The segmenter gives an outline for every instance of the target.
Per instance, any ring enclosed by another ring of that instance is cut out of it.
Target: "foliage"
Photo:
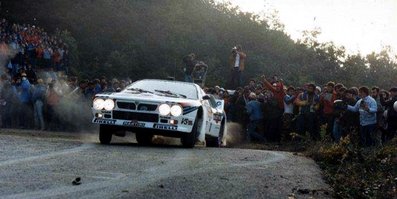
[[[316,160],[325,172],[325,177],[334,189],[334,196],[337,198],[397,198],[397,138],[393,140],[383,147],[378,148],[364,149],[358,147],[353,144],[348,136],[339,143],[341,144],[319,143],[308,151],[308,155]]]
[[[85,77],[98,77],[104,75],[111,77],[129,77],[133,80],[143,78],[163,78],[174,75],[179,80],[183,78],[182,65],[182,57],[187,54],[193,52],[210,66],[209,84],[213,85],[217,84],[224,85],[228,82],[229,69],[228,58],[231,48],[240,43],[248,56],[245,74],[246,79],[258,77],[262,72],[269,75],[278,74],[289,84],[301,85],[310,81],[321,84],[331,80],[344,82],[347,86],[357,86],[361,84],[376,85],[386,88],[397,85],[397,64],[391,56],[391,50],[386,48],[381,52],[368,55],[347,55],[346,50],[330,42],[321,44],[317,39],[322,30],[306,30],[301,40],[294,42],[284,31],[283,24],[280,23],[276,12],[269,12],[263,17],[250,13],[241,12],[229,3],[216,4],[211,0],[165,0],[161,1],[147,0],[121,0],[115,1],[101,0],[89,1],[67,0],[33,0],[2,1],[1,15],[18,22],[34,23],[53,31],[57,28],[70,30],[62,34],[70,46],[79,45],[73,51],[73,72]]]

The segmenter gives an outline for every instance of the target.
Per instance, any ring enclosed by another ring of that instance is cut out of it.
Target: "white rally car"
[[[197,84],[175,81],[146,79],[144,80],[136,81],[120,92],[97,94],[94,99],[92,109],[94,117],[92,122],[100,125],[99,135],[99,139],[102,144],[110,144],[113,135],[120,136],[125,136],[127,130],[136,134],[136,139],[139,144],[144,145],[150,144],[154,135],[158,135],[181,138],[182,145],[185,147],[194,147],[197,140],[204,142],[205,140],[207,146],[219,146],[225,143],[224,138],[226,119],[223,109],[223,100],[218,101],[211,95],[207,95]]]

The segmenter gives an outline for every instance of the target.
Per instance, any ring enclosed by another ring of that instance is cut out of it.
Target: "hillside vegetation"
[[[365,84],[369,86],[376,85],[387,88],[397,84],[397,64],[393,62],[387,47],[382,52],[366,55],[347,55],[344,48],[336,46],[332,43],[318,43],[316,38],[320,32],[316,31],[305,31],[300,41],[296,42],[290,39],[276,19],[268,18],[264,20],[258,16],[248,13],[242,13],[228,4],[216,4],[210,0],[116,0],[112,1],[104,0],[37,0],[33,1],[23,0],[3,1],[1,7],[1,16],[16,22],[37,24],[55,33],[67,40],[75,58],[72,62],[74,72],[81,77],[98,77],[104,75],[111,77],[128,77],[132,79],[149,78],[164,78],[172,75],[182,80],[182,57],[187,54],[193,52],[210,66],[209,84],[219,84],[223,85],[227,84],[228,58],[231,48],[240,43],[248,56],[245,78],[254,78],[263,73],[270,75],[278,74],[289,84],[300,85],[307,82],[322,84],[330,80],[344,83],[349,86]]]

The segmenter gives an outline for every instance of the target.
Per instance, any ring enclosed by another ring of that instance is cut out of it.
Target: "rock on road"
[[[42,132],[16,131],[1,129],[0,138],[0,198],[140,198],[330,198],[329,193],[330,188],[323,180],[318,166],[310,159],[290,153],[254,150],[223,148],[211,148],[197,147],[193,149],[185,149],[178,146],[163,146],[141,147],[132,142],[133,138],[123,139],[116,139],[111,146],[99,145],[95,134],[69,134]],[[81,177],[81,185],[75,186],[71,182],[77,177]]]

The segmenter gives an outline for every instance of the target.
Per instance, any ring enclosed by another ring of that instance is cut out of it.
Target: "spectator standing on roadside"
[[[249,101],[246,106],[247,113],[249,117],[249,121],[247,127],[247,141],[251,142],[252,140],[256,140],[264,142],[265,140],[264,136],[260,134],[257,130],[263,121],[263,114],[262,107],[261,103],[256,100],[256,96],[255,93],[250,93],[248,97]]]
[[[61,97],[56,91],[54,87],[54,83],[50,83],[49,86],[48,93],[46,97],[47,107],[48,124],[48,128],[51,130],[58,130],[59,118],[59,117],[56,113],[56,109],[60,102]]]
[[[232,71],[230,83],[232,88],[234,89],[242,85],[243,72],[245,68],[245,61],[247,56],[242,50],[242,49],[241,45],[238,45],[234,47],[233,46],[231,54],[229,58],[229,63],[231,67]]]
[[[390,99],[385,99],[385,97],[383,96],[381,96],[381,102],[383,106],[385,106],[387,113],[386,117],[387,125],[387,134],[384,139],[384,142],[392,139],[396,136],[397,130],[397,111],[394,106],[395,103],[397,103],[397,87],[395,87],[390,89]]]
[[[43,114],[44,108],[44,104],[46,96],[47,88],[45,84],[44,86],[44,82],[42,79],[38,79],[37,81],[37,85],[35,85],[33,90],[32,99],[34,111],[34,116],[35,128],[37,129],[44,130],[45,128],[44,116]]]
[[[361,87],[359,90],[359,94],[361,98],[361,99],[357,101],[357,103],[353,106],[348,105],[348,110],[354,112],[359,112],[360,116],[360,141],[362,146],[366,147],[373,146],[374,144],[374,133],[376,129],[377,121],[377,116],[376,118],[378,108],[375,99],[372,98],[369,94],[369,89],[366,87]]]
[[[272,94],[267,104],[270,111],[266,116],[268,120],[267,122],[266,129],[267,129],[265,134],[270,135],[272,141],[280,142],[282,129],[282,118],[284,111],[284,99],[285,95],[284,88],[282,81],[280,81],[276,75],[273,78],[271,84],[266,78],[264,74],[262,77],[264,87],[268,89],[269,89]],[[267,115],[271,116],[269,117],[271,118],[267,117]]]
[[[336,99],[336,94],[334,93],[334,89],[335,83],[333,82],[328,82],[327,84],[325,93],[323,93],[320,97],[320,104],[322,107],[323,115],[322,115],[324,119],[327,126],[326,130],[326,134],[328,135],[332,135],[333,128],[334,124],[334,102]]]
[[[319,107],[319,98],[320,97],[315,94],[315,90],[316,86],[313,84],[308,84],[307,87],[306,91],[298,95],[297,100],[296,98],[295,103],[299,108],[299,114],[297,120],[297,127],[298,133],[302,134],[300,135],[305,135],[306,131],[308,131],[310,135],[313,140],[319,140],[320,136],[318,130],[318,120],[317,115],[316,113]]]
[[[284,98],[284,104],[283,123],[283,133],[282,138],[285,140],[289,140],[289,134],[292,130],[292,121],[294,117],[294,102],[297,96],[294,87],[288,87],[287,92]]]
[[[21,76],[20,90],[20,94],[19,96],[21,104],[19,111],[20,124],[22,128],[27,128],[30,126],[29,123],[30,119],[29,121],[32,112],[31,109],[31,85],[27,77],[26,73],[22,73]]]

